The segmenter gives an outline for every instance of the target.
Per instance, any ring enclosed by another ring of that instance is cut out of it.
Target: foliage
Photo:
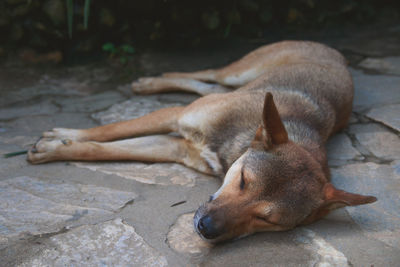
[[[113,43],[109,42],[107,43],[106,43],[102,46],[102,50],[107,53],[111,59],[119,58],[120,63],[122,64],[126,64],[132,57],[132,55],[135,51],[134,47],[130,46],[132,45],[124,44],[119,46],[115,46]]]
[[[69,38],[72,38],[73,27],[74,7],[74,0],[66,0],[67,14],[68,28],[68,32]],[[84,3],[83,13],[84,19],[84,28],[87,29],[88,27],[88,23],[90,11],[90,0],[85,0]]]
[[[13,49],[26,46],[42,51],[62,50],[65,59],[77,52],[87,53],[100,50],[101,45],[110,41],[116,44],[135,44],[135,47],[141,47],[173,45],[187,46],[199,44],[204,39],[218,39],[238,37],[245,38],[257,38],[270,36],[271,32],[300,31],[304,29],[325,29],[332,26],[346,26],[385,21],[400,22],[400,13],[397,0],[279,0],[213,0],[191,1],[163,0],[130,1],[124,0],[99,0],[95,1],[85,0],[2,0],[0,4],[0,35],[4,41],[0,44],[0,49]]]

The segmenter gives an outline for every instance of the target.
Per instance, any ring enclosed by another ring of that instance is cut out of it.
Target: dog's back
[[[324,121],[324,131],[319,131],[325,140],[331,134],[342,128],[346,124],[351,111],[353,96],[353,86],[351,77],[346,67],[346,62],[342,55],[335,50],[319,43],[307,42],[296,42],[286,41],[274,45],[278,52],[280,47],[284,51],[275,53],[274,57],[276,64],[267,67],[265,72],[259,77],[253,81],[242,87],[238,90],[264,90],[268,87],[275,91],[277,96],[280,95],[280,91],[295,92],[302,95],[310,101],[315,101],[319,106],[322,117]],[[335,119],[327,124],[326,119]],[[279,59],[284,57],[284,61]],[[280,116],[285,116],[281,112]],[[330,112],[326,115],[324,112]]]
[[[220,80],[232,81],[232,77],[244,77],[243,73],[258,73],[258,77],[231,93],[209,95],[200,99],[187,107],[187,111],[180,121],[181,134],[198,144],[206,146],[205,150],[216,153],[210,158],[218,158],[222,170],[227,170],[230,166],[248,147],[260,123],[265,93],[272,92],[277,108],[291,140],[302,145],[308,149],[318,146],[315,150],[319,151],[329,136],[346,125],[351,112],[353,93],[353,87],[351,77],[347,70],[344,58],[336,51],[321,44],[310,42],[298,42],[286,41],[257,49],[237,62],[217,71]],[[325,156],[321,155],[319,160],[322,165],[326,166]],[[208,159],[212,165],[218,165],[214,160]]]

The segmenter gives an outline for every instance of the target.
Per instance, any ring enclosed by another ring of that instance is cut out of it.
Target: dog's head
[[[211,197],[209,201],[200,207],[195,214],[194,225],[197,232],[205,239],[212,242],[216,242],[239,237],[262,231],[278,231],[290,229],[297,225],[310,223],[328,214],[331,210],[346,206],[366,204],[376,201],[376,197],[358,195],[339,190],[329,183],[324,171],[313,155],[302,147],[290,141],[272,98],[272,94],[268,93],[265,99],[263,114],[263,124],[258,130],[250,147],[228,170],[221,188]]]

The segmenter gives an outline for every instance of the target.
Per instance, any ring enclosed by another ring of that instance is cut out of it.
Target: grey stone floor
[[[351,40],[335,39],[329,43],[350,55],[355,91],[354,111],[349,128],[332,138],[328,145],[329,159],[334,183],[337,187],[354,192],[375,195],[379,201],[371,205],[338,210],[319,222],[287,232],[257,234],[234,242],[213,246],[202,241],[194,232],[192,226],[192,214],[202,202],[219,187],[219,179],[206,176],[176,164],[150,164],[126,162],[106,163],[60,162],[34,166],[27,163],[24,156],[0,159],[0,266],[247,266],[400,266],[400,59],[390,38],[368,42],[360,38]],[[114,73],[106,67],[96,66],[44,69],[16,64],[4,63],[0,68],[0,154],[28,148],[43,131],[55,127],[85,128],[135,117],[165,106],[185,105],[198,97],[190,94],[171,94],[147,96],[132,95],[128,86],[109,81]],[[242,55],[251,46],[245,45],[240,49],[196,53],[192,57],[187,54],[149,53],[138,55],[136,59],[142,74],[151,75],[170,70],[190,70],[218,66]]]

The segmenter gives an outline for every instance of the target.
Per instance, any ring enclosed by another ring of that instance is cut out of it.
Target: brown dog
[[[166,108],[136,119],[84,130],[58,129],[43,133],[43,138],[29,151],[28,160],[34,164],[58,160],[130,160],[160,162],[178,162],[202,172],[215,175],[225,175],[223,185],[196,213],[194,220],[195,228],[202,237],[210,241],[219,241],[250,234],[259,231],[274,231],[290,229],[297,225],[310,223],[324,216],[334,209],[349,205],[357,205],[375,202],[375,197],[358,195],[335,189],[329,181],[329,172],[324,144],[331,135],[345,127],[351,112],[353,93],[353,85],[343,57],[336,51],[321,44],[310,42],[286,41],[259,48],[225,68],[191,73],[170,73],[158,78],[143,78],[133,84],[134,92],[151,93],[173,90],[192,91],[205,96],[184,107]],[[171,136],[169,132],[178,132],[182,137]],[[126,139],[121,141],[107,142],[117,139]],[[124,138],[146,136],[130,139]]]

